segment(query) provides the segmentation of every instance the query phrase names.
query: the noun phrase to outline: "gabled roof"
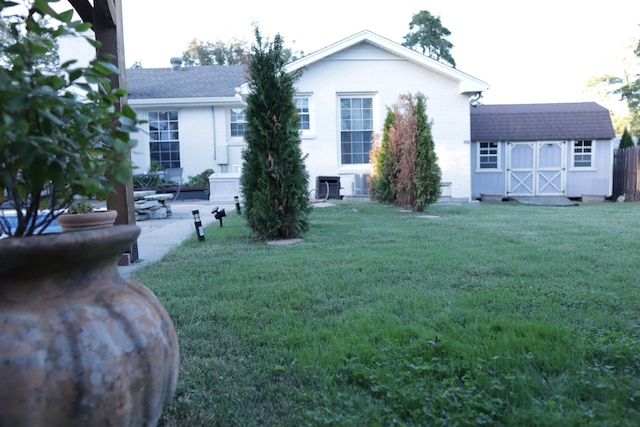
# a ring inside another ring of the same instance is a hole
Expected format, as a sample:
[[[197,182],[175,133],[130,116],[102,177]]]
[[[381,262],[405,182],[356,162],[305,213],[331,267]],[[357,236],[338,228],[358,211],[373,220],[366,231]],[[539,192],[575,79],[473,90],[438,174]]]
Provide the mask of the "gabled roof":
[[[156,99],[217,98],[228,98],[236,96],[236,88],[242,85],[246,80],[246,71],[244,66],[240,65],[229,66],[215,65],[184,67],[174,71],[169,67],[148,69],[143,68],[126,70],[126,81],[129,100]]]
[[[329,56],[363,42],[368,43],[433,71],[454,80],[459,82],[460,88],[460,93],[476,93],[484,91],[489,87],[487,83],[450,66],[428,57],[418,52],[369,31],[365,30],[344,39],[308,55],[288,65],[287,70],[292,71],[308,66]]]
[[[557,140],[602,139],[611,139],[615,136],[609,111],[595,102],[577,103],[529,104],[483,105],[471,106],[471,141],[524,141]]]

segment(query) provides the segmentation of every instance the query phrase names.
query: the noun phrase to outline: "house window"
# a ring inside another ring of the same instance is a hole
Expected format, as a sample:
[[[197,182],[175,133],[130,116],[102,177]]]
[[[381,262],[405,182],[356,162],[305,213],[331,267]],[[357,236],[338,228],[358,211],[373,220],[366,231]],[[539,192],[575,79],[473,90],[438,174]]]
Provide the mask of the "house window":
[[[149,112],[149,116],[148,120],[149,124],[150,150],[150,161],[159,163],[165,168],[180,168],[180,149],[179,134],[178,111],[168,111],[166,112]]]
[[[244,137],[247,125],[245,109],[230,109],[230,137]]]
[[[295,97],[294,99],[296,107],[296,111],[299,119],[299,130],[302,132],[308,132],[310,129],[310,122],[309,97]]]
[[[593,168],[593,162],[594,146],[593,141],[589,140],[579,140],[573,142],[573,168]]]
[[[479,169],[498,169],[499,157],[498,142],[479,142],[478,159],[478,165]]]
[[[342,164],[362,164],[369,163],[369,154],[372,145],[373,123],[373,99],[365,97],[349,97],[340,99],[341,136],[340,134],[341,146],[341,156]]]

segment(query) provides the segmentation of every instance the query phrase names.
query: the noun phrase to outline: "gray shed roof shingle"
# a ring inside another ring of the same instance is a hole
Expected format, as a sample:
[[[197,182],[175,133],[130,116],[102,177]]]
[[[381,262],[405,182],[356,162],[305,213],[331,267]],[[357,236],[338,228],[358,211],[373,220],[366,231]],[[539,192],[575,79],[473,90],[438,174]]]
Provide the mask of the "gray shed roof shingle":
[[[558,140],[611,139],[615,137],[610,115],[608,110],[594,102],[577,103],[480,105],[471,107],[471,141],[525,141]]]
[[[215,97],[231,97],[235,95],[235,88],[246,82],[246,74],[245,67],[241,65],[226,66],[218,65],[210,65],[206,66],[185,67],[173,72],[171,68],[131,69],[126,69],[126,82],[129,99],[184,98]]]

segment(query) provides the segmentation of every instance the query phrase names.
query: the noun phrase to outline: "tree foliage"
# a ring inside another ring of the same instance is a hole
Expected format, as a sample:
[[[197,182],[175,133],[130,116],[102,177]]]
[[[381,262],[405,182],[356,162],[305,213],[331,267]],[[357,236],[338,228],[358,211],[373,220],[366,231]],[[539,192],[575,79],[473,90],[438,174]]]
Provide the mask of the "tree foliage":
[[[249,50],[245,41],[236,39],[226,42],[219,40],[213,43],[208,41],[202,41],[195,38],[190,41],[186,51],[183,52],[182,57],[184,65],[188,66],[211,65],[217,64],[220,65],[226,65],[249,64]]]
[[[586,84],[590,89],[604,91],[610,95],[618,95],[622,101],[625,101],[629,112],[628,117],[617,121],[621,124],[615,128],[618,132],[622,129],[629,128],[632,134],[640,135],[640,42],[639,40],[633,51],[634,55],[633,63],[626,65],[623,76],[603,75],[594,77]],[[614,125],[616,125],[615,118],[614,116]]]
[[[251,51],[246,41],[239,39],[233,39],[227,42],[219,40],[213,43],[208,41],[204,41],[194,38],[189,44],[187,50],[183,52],[182,57],[184,66],[217,65],[235,65],[242,64],[248,66],[251,59]],[[284,48],[282,53],[286,63],[293,61],[304,55],[302,51],[294,51],[289,48]]]
[[[411,30],[416,29],[404,36],[405,41],[402,45],[415,50],[419,48],[422,53],[436,60],[443,60],[455,68],[455,61],[450,52],[453,47],[452,43],[444,38],[450,36],[451,32],[447,28],[442,25],[440,17],[433,16],[428,10],[423,10],[413,16],[408,28]]]
[[[434,143],[431,134],[431,127],[426,114],[426,97],[420,93],[415,96],[408,94],[399,97],[393,109],[388,110],[381,143],[376,145],[372,151],[371,161],[373,165],[373,171],[370,181],[370,191],[372,199],[422,211],[440,197],[440,182],[441,172],[437,162]]]
[[[309,229],[308,217],[310,210],[308,191],[309,179],[300,145],[299,122],[294,101],[295,83],[301,73],[287,73],[285,67],[287,60],[282,37],[278,34],[272,43],[263,43],[258,28],[255,28],[256,43],[252,48],[252,57],[249,65],[250,93],[247,99],[246,115],[248,124],[245,136],[247,146],[243,153],[244,161],[241,178],[247,222],[259,239],[297,238]]]
[[[395,119],[394,111],[391,109],[387,109],[387,115],[384,123],[382,140],[378,142],[374,134],[374,146],[371,152],[370,161],[373,166],[373,172],[369,178],[369,183],[370,195],[372,199],[387,203],[394,203],[395,199],[395,183],[397,179],[397,172],[396,168],[397,162],[397,155],[391,144],[389,136],[389,131]]]
[[[437,156],[435,152],[435,145],[432,137],[431,128],[426,111],[426,97],[419,93],[416,97],[417,101],[415,110],[417,130],[416,145],[416,168],[415,179],[417,192],[415,206],[416,210],[422,211],[429,205],[437,201],[440,196],[441,186],[441,170],[437,162]]]
[[[621,149],[630,148],[634,146],[633,140],[631,135],[625,127],[620,142],[619,149]]]

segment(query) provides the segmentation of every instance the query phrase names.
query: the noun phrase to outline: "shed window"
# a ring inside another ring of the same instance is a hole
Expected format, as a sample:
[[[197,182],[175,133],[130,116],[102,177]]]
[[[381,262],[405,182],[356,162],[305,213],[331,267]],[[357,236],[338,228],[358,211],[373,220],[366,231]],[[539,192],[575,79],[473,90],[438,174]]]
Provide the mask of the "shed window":
[[[478,165],[479,169],[498,169],[499,156],[498,143],[496,142],[479,142],[478,159]]]
[[[589,140],[579,140],[573,142],[573,168],[593,168],[593,162],[594,146],[593,141]]]

